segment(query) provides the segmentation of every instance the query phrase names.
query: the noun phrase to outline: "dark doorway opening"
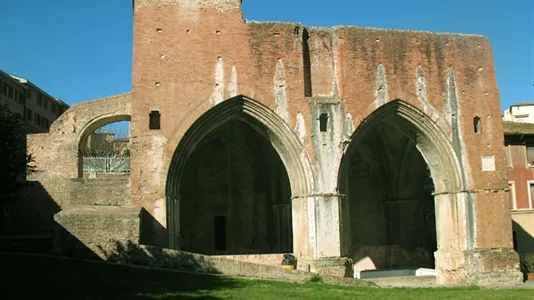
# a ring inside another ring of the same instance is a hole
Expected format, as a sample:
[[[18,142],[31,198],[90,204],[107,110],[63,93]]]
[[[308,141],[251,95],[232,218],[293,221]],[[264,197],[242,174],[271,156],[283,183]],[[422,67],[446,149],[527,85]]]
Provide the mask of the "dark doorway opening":
[[[226,218],[223,216],[216,216],[214,219],[214,245],[215,251],[226,251]]]

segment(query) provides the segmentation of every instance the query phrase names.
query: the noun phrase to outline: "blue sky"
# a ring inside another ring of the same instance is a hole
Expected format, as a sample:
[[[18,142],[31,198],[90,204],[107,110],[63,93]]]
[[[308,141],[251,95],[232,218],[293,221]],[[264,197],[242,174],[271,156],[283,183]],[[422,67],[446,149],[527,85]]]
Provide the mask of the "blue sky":
[[[90,1],[70,0],[0,0],[0,69],[27,78],[53,95],[62,99],[70,104],[131,90],[131,70],[133,15],[131,0],[94,0]],[[534,101],[534,69],[533,65],[534,23],[534,0],[447,0],[393,0],[371,1],[341,0],[242,0],[245,19],[277,21],[296,21],[312,26],[354,25],[358,26],[482,34],[488,37],[493,47],[502,107],[506,107],[515,102]]]

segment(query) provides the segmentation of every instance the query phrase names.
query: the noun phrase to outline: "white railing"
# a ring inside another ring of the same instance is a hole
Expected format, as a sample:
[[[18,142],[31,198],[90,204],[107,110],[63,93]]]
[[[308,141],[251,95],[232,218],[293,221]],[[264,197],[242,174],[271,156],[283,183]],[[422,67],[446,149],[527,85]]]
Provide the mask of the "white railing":
[[[83,157],[83,172],[86,173],[96,172],[97,173],[130,173],[130,157],[118,157]]]

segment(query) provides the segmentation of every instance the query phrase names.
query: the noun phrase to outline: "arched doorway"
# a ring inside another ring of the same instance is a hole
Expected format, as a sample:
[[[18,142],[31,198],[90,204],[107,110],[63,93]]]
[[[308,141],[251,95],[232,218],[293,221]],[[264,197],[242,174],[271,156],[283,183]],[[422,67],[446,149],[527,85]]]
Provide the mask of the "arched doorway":
[[[288,125],[277,115],[261,104],[242,95],[222,102],[207,111],[189,127],[181,139],[171,161],[167,182],[167,225],[170,248],[206,254],[249,254],[293,252],[293,228],[303,226],[292,218],[293,210],[292,197],[304,195],[311,190],[310,168],[299,141]]]
[[[371,114],[356,130],[341,162],[338,186],[339,192],[347,197],[347,224],[349,229],[345,233],[345,248],[348,256],[356,262],[355,271],[374,269],[407,268],[435,268],[434,252],[438,250],[438,245],[445,246],[440,240],[440,228],[455,221],[440,219],[436,215],[434,195],[454,193],[462,190],[462,181],[456,154],[446,136],[427,115],[406,103],[396,100],[381,107]]]

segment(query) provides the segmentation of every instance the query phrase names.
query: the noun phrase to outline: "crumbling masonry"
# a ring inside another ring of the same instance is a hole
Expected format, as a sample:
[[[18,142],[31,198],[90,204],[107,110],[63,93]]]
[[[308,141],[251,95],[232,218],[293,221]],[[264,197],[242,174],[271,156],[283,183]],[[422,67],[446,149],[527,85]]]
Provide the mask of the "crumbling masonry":
[[[298,258],[298,268],[316,272],[344,264],[350,258],[357,267],[364,258],[378,268],[407,267],[436,267],[438,283],[520,282],[519,258],[512,248],[511,222],[499,98],[491,47],[483,36],[346,27],[314,28],[295,23],[254,22],[242,19],[241,0],[135,0],[134,9],[133,88],[132,92],[73,105],[52,126],[49,134],[29,135],[28,143],[39,170],[35,177],[63,210],[55,216],[56,222],[91,249],[110,247],[117,239],[211,255],[231,255],[248,259],[252,255],[258,258],[280,253],[292,253]],[[108,193],[81,173],[79,147],[94,129],[117,120],[131,120],[131,178],[100,179]]]

